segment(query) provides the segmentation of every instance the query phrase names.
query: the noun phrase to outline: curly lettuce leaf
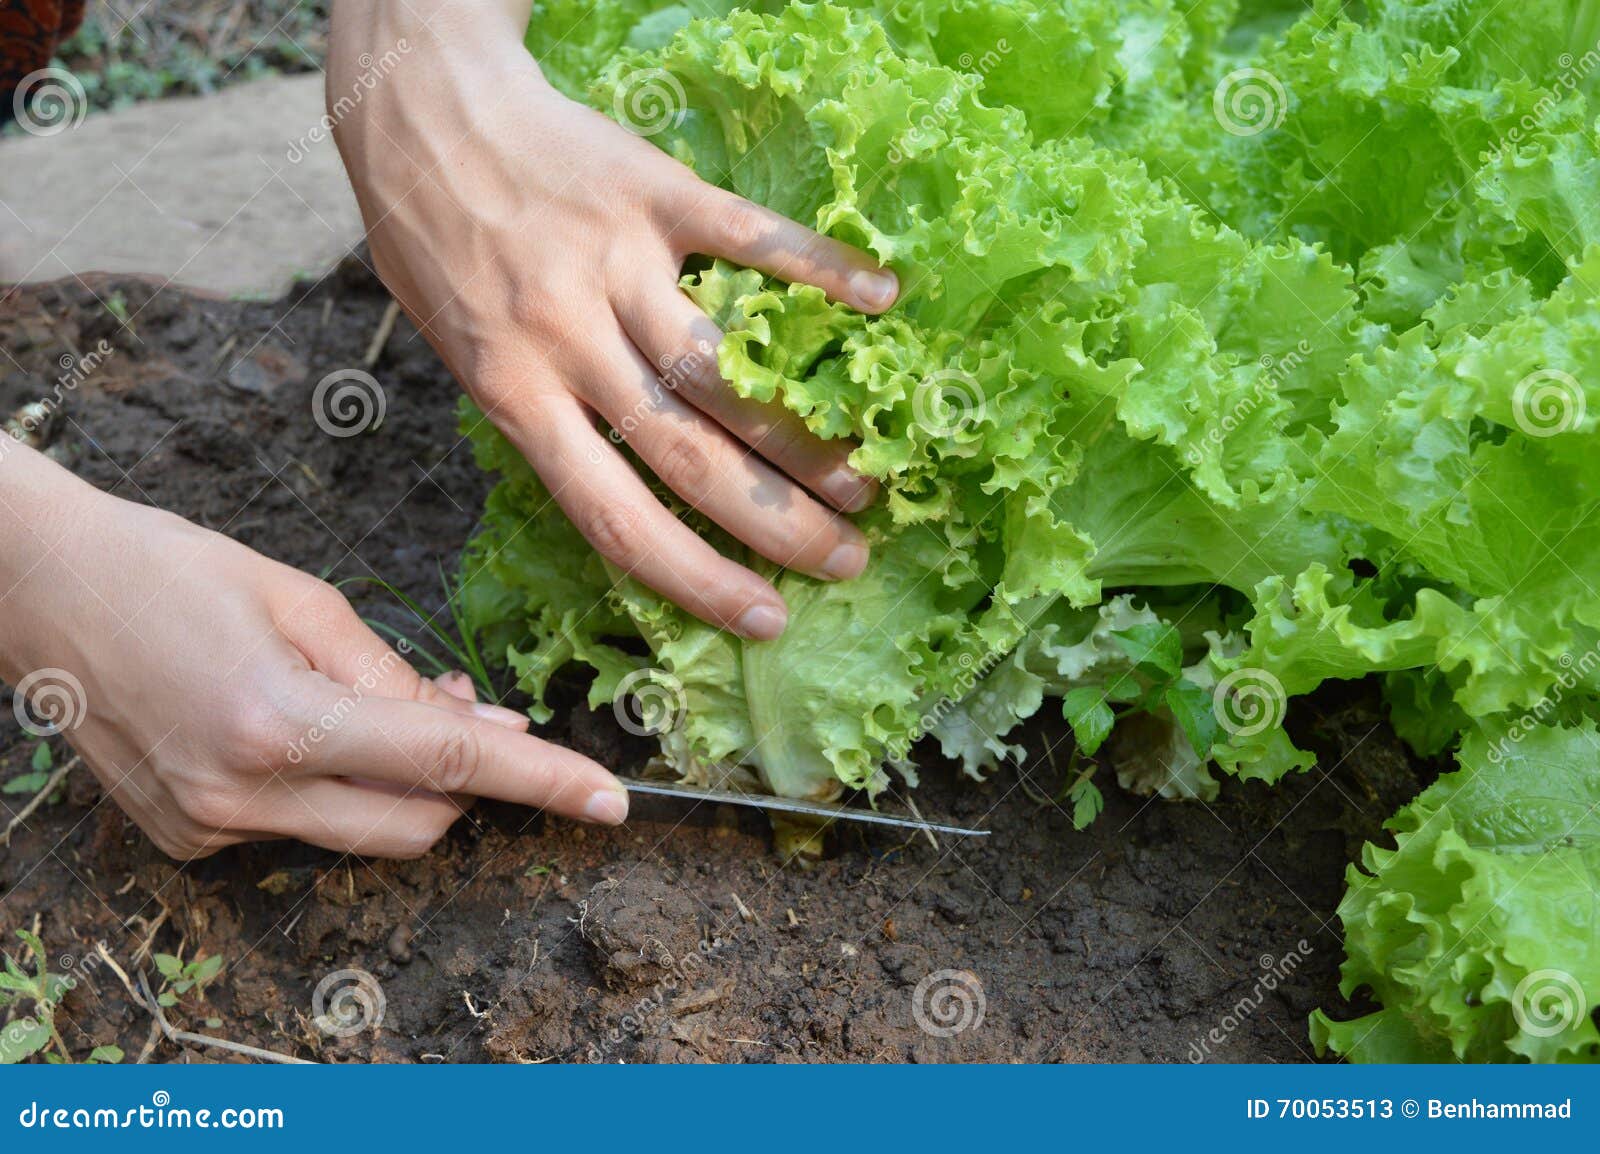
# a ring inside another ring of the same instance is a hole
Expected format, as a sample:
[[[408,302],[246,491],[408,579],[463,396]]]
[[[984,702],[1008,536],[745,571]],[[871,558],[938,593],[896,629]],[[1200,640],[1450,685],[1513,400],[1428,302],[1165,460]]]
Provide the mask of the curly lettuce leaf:
[[[866,319],[808,289],[714,262],[686,277],[683,289],[725,330],[718,367],[740,396],[786,404],[819,436],[858,441],[851,462],[884,483],[885,505],[866,519],[876,552],[862,580],[839,590],[791,573],[772,574],[796,611],[785,639],[760,647],[721,637],[592,559],[550,561],[519,541],[587,552],[529,475],[480,432],[482,459],[508,469],[476,550],[479,614],[536,696],[564,661],[595,669],[591,700],[604,701],[646,662],[679,680],[691,704],[663,745],[682,773],[742,764],[779,791],[825,797],[845,785],[879,787],[938,710],[940,741],[973,773],[1020,752],[1006,735],[1049,695],[1075,692],[1031,665],[1072,618],[1125,597],[1198,587],[1249,605],[1241,632],[1221,631],[1184,677],[1215,696],[1209,721],[1195,692],[1172,701],[1151,749],[1221,730],[1205,754],[1226,772],[1269,781],[1309,762],[1282,731],[1282,704],[1330,679],[1386,674],[1396,719],[1421,746],[1442,749],[1465,722],[1528,706],[1560,681],[1572,653],[1600,638],[1596,563],[1582,545],[1600,486],[1586,442],[1600,416],[1595,342],[1600,258],[1582,256],[1594,230],[1593,73],[1564,85],[1547,76],[1552,46],[1586,52],[1598,18],[1578,2],[1511,14],[1480,0],[1368,5],[1139,1],[1113,7],[1091,0],[709,5],[604,0],[592,22],[555,3],[537,11],[528,44],[562,87],[626,122],[642,75],[681,99],[650,138],[705,178],[875,253],[898,271],[906,291],[891,315]],[[1570,388],[1575,420],[1557,435],[1528,427],[1527,380]],[[1245,674],[1276,690],[1264,725],[1223,724]],[[1253,80],[1267,121],[1246,124],[1228,86]],[[1087,711],[1084,732],[1104,741],[1101,712]],[[686,521],[745,555],[687,509]]]
[[[1339,1022],[1319,1010],[1312,1018],[1312,1037],[1320,1053],[1330,1051],[1355,1061],[1600,1061],[1600,1034],[1593,1017],[1600,1000],[1600,941],[1595,934],[1595,889],[1600,880],[1600,730],[1588,719],[1565,726],[1532,725],[1472,731],[1464,742],[1457,771],[1443,777],[1391,820],[1395,849],[1367,844],[1338,911],[1347,933],[1341,992],[1368,990],[1383,1009],[1361,1018]]]

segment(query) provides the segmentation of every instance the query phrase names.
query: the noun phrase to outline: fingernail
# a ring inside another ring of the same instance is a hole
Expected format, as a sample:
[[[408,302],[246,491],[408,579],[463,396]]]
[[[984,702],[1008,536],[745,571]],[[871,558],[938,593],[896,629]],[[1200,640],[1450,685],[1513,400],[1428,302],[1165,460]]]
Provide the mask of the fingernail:
[[[767,604],[760,604],[747,609],[737,622],[737,629],[743,636],[756,640],[768,640],[775,639],[783,633],[787,620],[787,613],[785,609]]]
[[[873,310],[886,308],[894,299],[898,290],[898,281],[893,272],[888,270],[870,270],[863,269],[852,272],[849,279],[850,286],[858,301]]]
[[[821,574],[825,577],[837,580],[847,580],[858,576],[866,567],[869,553],[866,546],[860,543],[848,542],[836,546],[823,563],[821,567]]]
[[[510,709],[487,703],[473,703],[470,708],[473,714],[489,722],[511,728],[522,729],[526,728],[530,720],[528,716]]]
[[[822,493],[844,511],[854,513],[862,510],[872,503],[876,488],[875,483],[847,468],[840,468],[826,476],[819,484]]]
[[[625,790],[608,788],[595,791],[588,799],[583,810],[583,819],[599,824],[618,825],[625,821],[628,813],[629,803]]]

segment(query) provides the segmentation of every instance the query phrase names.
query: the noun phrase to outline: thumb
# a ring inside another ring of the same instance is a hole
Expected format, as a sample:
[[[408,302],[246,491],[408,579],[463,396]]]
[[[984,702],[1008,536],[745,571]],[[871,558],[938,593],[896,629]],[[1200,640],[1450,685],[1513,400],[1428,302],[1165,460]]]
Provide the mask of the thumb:
[[[459,700],[471,703],[477,703],[476,688],[467,674],[460,670],[454,670],[437,676],[431,679],[434,686],[446,694]]]
[[[403,639],[396,650],[365,622],[340,592],[321,582],[317,590],[296,600],[283,624],[289,638],[317,672],[365,695],[411,700],[479,718],[515,730],[527,730],[530,720],[525,714],[490,703],[480,703],[470,677],[459,669],[433,678],[423,677],[408,660],[417,651]]]
[[[530,723],[529,715],[496,704],[479,702],[476,687],[470,676],[461,670],[454,670],[429,679],[418,678],[412,698],[424,703],[467,713],[513,730],[526,731]]]

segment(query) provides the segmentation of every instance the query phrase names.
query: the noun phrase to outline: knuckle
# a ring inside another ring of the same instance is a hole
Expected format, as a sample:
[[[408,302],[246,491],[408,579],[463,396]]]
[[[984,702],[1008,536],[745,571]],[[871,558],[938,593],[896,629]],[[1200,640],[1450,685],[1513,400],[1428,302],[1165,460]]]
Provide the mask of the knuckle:
[[[747,202],[739,200],[730,203],[718,210],[714,225],[715,236],[721,244],[733,249],[741,250],[755,246],[762,242],[769,233],[770,227],[759,211]]]
[[[397,848],[397,856],[405,860],[413,860],[429,853],[446,834],[452,823],[448,821],[422,823],[406,832]]]
[[[418,834],[407,834],[398,841],[382,856],[399,861],[415,861],[429,853],[437,839]]]
[[[165,856],[176,861],[188,860],[191,856],[184,841],[169,835],[163,830],[152,828],[146,830],[147,835],[152,843]]]
[[[193,862],[209,858],[222,850],[226,845],[211,841],[198,841],[181,845],[177,853],[173,855],[178,861]]]
[[[183,792],[179,799],[179,807],[186,818],[202,831],[213,831],[225,829],[234,823],[239,813],[239,807],[235,800],[213,787],[203,787]],[[192,843],[198,848],[203,839],[187,838],[186,842]]]
[[[531,330],[537,332],[544,331],[553,325],[557,301],[561,299],[560,295],[552,292],[544,285],[537,283],[517,283],[509,288],[509,310],[513,318]]]
[[[809,446],[809,434],[803,427],[790,422],[780,420],[773,423],[764,431],[758,447],[762,456],[781,466],[796,465],[809,456],[805,451]]]
[[[353,838],[348,845],[348,851],[365,857],[392,860],[414,860],[423,856],[431,849],[433,842],[424,836],[423,832],[408,828],[402,831],[390,830],[383,832],[374,830]]]
[[[749,604],[749,591],[743,581],[725,576],[721,572],[698,583],[697,589],[701,600],[702,611],[724,628],[734,630]]]
[[[346,596],[333,586],[323,581],[314,581],[307,590],[305,596],[305,605],[319,622],[335,623],[354,615],[354,610]]]
[[[277,702],[261,698],[250,698],[235,703],[223,713],[219,723],[223,748],[230,758],[240,769],[280,768],[305,728],[284,706]]]
[[[338,590],[324,582],[312,579],[302,583],[297,581],[296,592],[293,603],[284,610],[280,617],[280,625],[291,626],[303,634],[327,634],[347,623],[354,611],[347,599]],[[302,575],[295,573],[297,579]]]
[[[642,559],[643,525],[638,515],[628,507],[612,503],[603,503],[579,515],[579,528],[585,538],[599,553],[624,569],[631,571]]]
[[[548,757],[534,757],[522,768],[520,784],[527,799],[540,806],[547,805],[558,795],[564,783],[564,778]]]
[[[456,700],[431,678],[419,676],[417,682],[413,690],[412,695],[416,701],[425,704],[449,708]]]
[[[708,353],[696,350],[685,355],[673,364],[666,375],[669,383],[682,396],[694,405],[702,407],[722,398],[727,387],[721,372],[714,352]]]
[[[684,496],[692,496],[707,492],[713,480],[714,464],[710,453],[702,443],[689,435],[672,435],[660,451],[656,464],[658,475],[673,489]]]
[[[432,788],[442,793],[470,793],[482,767],[483,749],[473,730],[465,727],[455,727],[446,731],[439,743],[436,762],[432,772]]]

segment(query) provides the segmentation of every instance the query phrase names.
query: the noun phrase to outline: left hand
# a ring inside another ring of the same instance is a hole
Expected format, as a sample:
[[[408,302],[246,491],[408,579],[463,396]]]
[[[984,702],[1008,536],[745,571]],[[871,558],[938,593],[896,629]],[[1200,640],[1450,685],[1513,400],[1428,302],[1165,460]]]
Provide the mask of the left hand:
[[[894,304],[898,281],[871,256],[705,182],[652,144],[550,87],[522,43],[532,0],[451,4],[441,0],[345,0],[337,6],[328,67],[330,103],[360,82],[357,60],[380,58],[403,40],[407,54],[337,124],[335,134],[367,222],[372,254],[384,281],[479,406],[524,455],[580,532],[613,564],[706,621],[759,640],[781,634],[788,612],[779,592],[749,568],[719,553],[661,504],[614,441],[594,427],[600,419],[680,497],[769,561],[827,580],[852,579],[869,561],[866,538],[837,510],[858,511],[874,498],[875,484],[848,467],[849,441],[820,439],[779,402],[763,404],[736,396],[716,368],[717,327],[677,287],[682,264],[692,253],[713,255],[823,289],[834,299],[874,314]]]

